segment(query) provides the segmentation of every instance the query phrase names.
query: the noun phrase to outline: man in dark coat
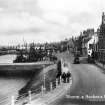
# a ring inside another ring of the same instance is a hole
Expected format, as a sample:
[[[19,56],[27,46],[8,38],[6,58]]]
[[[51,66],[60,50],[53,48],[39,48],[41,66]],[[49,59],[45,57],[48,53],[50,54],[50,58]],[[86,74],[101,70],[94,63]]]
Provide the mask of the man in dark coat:
[[[62,74],[61,73],[61,60],[59,60],[57,64],[57,67],[58,73]]]
[[[56,78],[58,78],[58,82],[60,82],[61,70],[61,60],[59,60],[57,64],[57,73]]]
[[[64,72],[63,71],[62,76],[63,82],[66,83],[66,73]]]
[[[69,72],[68,71],[66,75],[67,81],[68,84],[70,81],[71,73]]]

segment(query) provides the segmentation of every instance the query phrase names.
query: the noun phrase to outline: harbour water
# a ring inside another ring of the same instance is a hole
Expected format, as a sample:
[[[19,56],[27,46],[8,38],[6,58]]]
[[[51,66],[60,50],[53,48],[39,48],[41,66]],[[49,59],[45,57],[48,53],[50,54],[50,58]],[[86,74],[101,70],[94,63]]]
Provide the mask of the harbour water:
[[[8,76],[0,76],[0,105],[9,105],[9,104],[11,101],[11,96],[13,95],[17,95],[18,94],[18,90],[22,88],[27,83],[29,79],[30,78],[26,77],[21,76],[23,77],[14,76],[10,76],[6,75]],[[15,59],[16,56],[14,55],[2,55],[4,56],[0,56],[0,63],[12,63],[13,59]]]

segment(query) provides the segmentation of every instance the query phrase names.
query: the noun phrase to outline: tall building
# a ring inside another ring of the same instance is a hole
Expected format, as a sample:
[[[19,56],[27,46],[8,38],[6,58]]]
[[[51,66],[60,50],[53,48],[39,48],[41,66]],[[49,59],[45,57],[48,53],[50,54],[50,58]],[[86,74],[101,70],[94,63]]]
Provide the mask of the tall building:
[[[98,35],[99,38],[98,47],[99,57],[101,58],[98,58],[102,61],[105,61],[105,56],[104,58],[105,52],[105,15],[103,11],[102,16],[102,22],[100,26],[99,33],[99,37]]]
[[[105,50],[105,14],[103,12],[102,17],[102,22],[100,26],[99,37],[99,51],[104,50]]]

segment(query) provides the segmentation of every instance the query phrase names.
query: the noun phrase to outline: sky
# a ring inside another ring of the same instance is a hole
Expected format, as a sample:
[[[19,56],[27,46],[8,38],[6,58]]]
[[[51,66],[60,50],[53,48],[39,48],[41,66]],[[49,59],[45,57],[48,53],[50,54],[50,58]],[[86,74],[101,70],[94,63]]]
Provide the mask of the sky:
[[[82,31],[87,29],[88,28],[93,28],[97,29],[101,23],[101,18],[102,12],[105,12],[105,0],[0,0],[0,45],[16,45],[20,43],[21,44],[25,42],[29,42],[27,43],[34,42],[38,43],[47,42],[54,42],[58,41],[63,40],[66,38],[70,38],[72,36],[78,36]]]

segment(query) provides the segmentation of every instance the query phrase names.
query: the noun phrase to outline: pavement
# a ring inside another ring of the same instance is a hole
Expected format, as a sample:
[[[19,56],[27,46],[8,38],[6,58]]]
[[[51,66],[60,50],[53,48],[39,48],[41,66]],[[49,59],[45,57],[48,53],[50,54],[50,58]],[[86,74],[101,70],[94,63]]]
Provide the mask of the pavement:
[[[66,96],[68,90],[69,92],[70,86],[71,86],[71,82],[70,83],[62,83],[61,85],[57,86],[57,88],[43,95],[44,95],[37,99],[38,99],[31,102],[31,104],[30,105],[49,105],[52,104],[54,101],[59,100],[62,96]],[[72,81],[72,80],[71,80]]]

